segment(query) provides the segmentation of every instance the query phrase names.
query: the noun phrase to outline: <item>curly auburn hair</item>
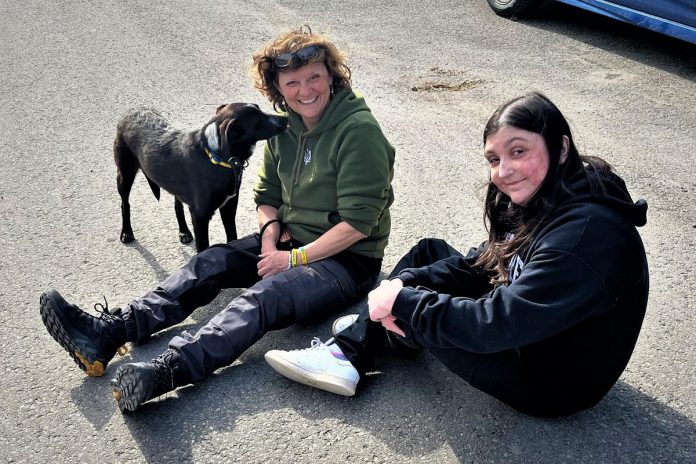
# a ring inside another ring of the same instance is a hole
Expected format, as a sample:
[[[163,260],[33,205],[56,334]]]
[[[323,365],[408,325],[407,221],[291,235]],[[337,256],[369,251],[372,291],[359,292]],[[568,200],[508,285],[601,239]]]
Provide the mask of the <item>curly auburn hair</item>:
[[[312,33],[310,27],[305,25],[301,28],[284,33],[267,43],[258,51],[253,54],[253,62],[250,69],[250,74],[253,80],[254,87],[269,99],[275,110],[288,111],[283,98],[277,87],[278,73],[297,69],[307,64],[307,61],[292,60],[289,66],[281,69],[277,68],[274,64],[274,58],[281,54],[294,52],[309,45],[319,45],[320,53],[311,62],[323,61],[332,77],[332,87],[335,92],[351,87],[351,72],[346,63],[346,55],[342,52],[324,35]]]

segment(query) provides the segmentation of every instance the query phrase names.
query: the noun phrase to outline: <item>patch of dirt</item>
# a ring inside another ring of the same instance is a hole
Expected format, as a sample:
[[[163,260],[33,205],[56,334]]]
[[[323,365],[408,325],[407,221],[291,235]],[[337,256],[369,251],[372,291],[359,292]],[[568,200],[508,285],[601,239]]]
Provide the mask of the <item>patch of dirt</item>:
[[[463,79],[463,72],[455,70],[444,69],[439,67],[432,67],[429,71],[422,84],[412,86],[411,91],[464,91],[472,89],[485,83],[484,79]]]

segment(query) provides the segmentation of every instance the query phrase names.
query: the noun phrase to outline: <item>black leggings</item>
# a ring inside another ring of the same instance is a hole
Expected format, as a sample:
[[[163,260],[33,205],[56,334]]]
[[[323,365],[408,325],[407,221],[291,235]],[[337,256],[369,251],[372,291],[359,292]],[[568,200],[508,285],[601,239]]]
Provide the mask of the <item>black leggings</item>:
[[[369,310],[364,309],[355,323],[335,337],[335,341],[347,357],[361,374],[375,369],[374,364],[375,357],[386,352],[402,355],[413,355],[420,349],[426,349],[449,369],[474,387],[506,403],[524,413],[537,416],[556,416],[570,414],[577,411],[569,411],[553,405],[564,403],[562,396],[553,400],[554,393],[539,387],[538,375],[525,366],[524,358],[518,348],[490,354],[481,354],[454,348],[445,349],[431,345],[402,321],[397,322],[406,333],[406,337],[401,337],[384,329],[380,323],[369,320]],[[434,239],[423,239],[402,258],[391,273],[389,278],[395,277],[402,269],[426,266],[442,259],[461,254],[442,240]],[[456,295],[475,298],[483,295]],[[478,274],[478,270],[471,268],[472,274]]]

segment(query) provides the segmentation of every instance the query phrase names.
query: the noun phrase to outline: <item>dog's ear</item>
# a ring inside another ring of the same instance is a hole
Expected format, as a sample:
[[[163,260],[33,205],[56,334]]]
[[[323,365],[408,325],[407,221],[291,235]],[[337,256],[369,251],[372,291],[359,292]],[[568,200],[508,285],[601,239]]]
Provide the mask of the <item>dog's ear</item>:
[[[221,148],[224,156],[231,156],[231,152],[230,143],[241,139],[244,134],[244,130],[240,125],[236,123],[235,119],[224,120],[220,125]]]
[[[231,140],[239,139],[243,135],[244,131],[240,125],[236,123],[236,119],[232,118],[233,119],[224,120],[220,125],[220,131],[221,137]]]
[[[221,104],[216,108],[215,112],[216,116],[222,109],[228,105],[229,104]]]

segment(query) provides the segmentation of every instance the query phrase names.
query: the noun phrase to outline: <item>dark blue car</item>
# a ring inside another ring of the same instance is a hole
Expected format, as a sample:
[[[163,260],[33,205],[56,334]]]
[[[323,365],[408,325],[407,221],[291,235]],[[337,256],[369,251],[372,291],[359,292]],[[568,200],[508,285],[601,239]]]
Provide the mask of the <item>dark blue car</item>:
[[[696,0],[555,0],[557,1],[645,28],[692,43],[696,45]],[[531,8],[537,6],[547,0],[487,0],[492,9],[500,16],[511,17],[523,14]]]

